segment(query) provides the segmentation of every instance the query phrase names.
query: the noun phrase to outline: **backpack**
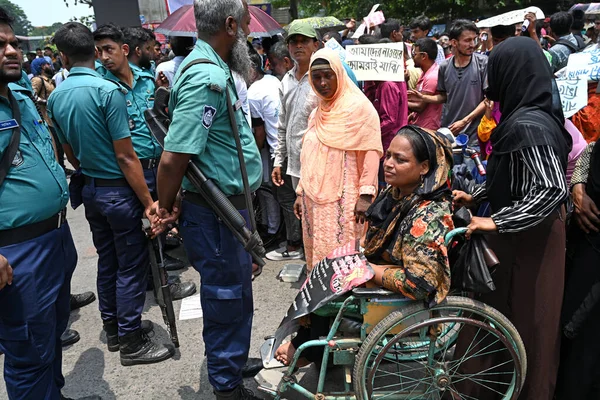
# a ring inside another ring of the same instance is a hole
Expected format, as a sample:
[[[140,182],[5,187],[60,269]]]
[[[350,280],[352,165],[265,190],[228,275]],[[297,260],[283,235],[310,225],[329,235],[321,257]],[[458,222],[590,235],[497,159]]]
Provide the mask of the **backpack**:
[[[574,44],[568,40],[566,39],[558,39],[560,40],[556,41],[554,45],[558,45],[559,44],[563,45],[569,49],[571,53],[575,53],[580,51],[581,50],[578,45]]]

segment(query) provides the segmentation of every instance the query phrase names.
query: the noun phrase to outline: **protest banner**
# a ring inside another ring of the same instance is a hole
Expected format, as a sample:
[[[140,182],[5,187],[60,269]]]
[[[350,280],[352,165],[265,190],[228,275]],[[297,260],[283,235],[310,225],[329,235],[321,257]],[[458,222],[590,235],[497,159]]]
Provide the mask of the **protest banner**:
[[[576,112],[588,105],[588,88],[586,79],[560,79],[556,81],[560,95],[564,117],[569,118],[575,114]]]
[[[384,44],[360,45],[346,46],[346,62],[356,75],[357,80],[362,81],[393,81],[400,82],[404,81],[404,47],[403,43],[388,43]]]
[[[325,47],[337,52],[343,62],[345,62],[346,58],[346,51],[341,44],[336,41],[335,39],[331,38],[325,43]]]
[[[545,16],[542,10],[537,7],[527,7],[529,8],[512,11],[477,22],[476,25],[479,28],[488,28],[496,26],[505,26],[512,25],[523,22],[527,13],[532,12],[536,14],[536,20],[544,20]]]
[[[587,51],[571,54],[569,57],[566,69],[565,78],[569,80],[580,79],[591,81],[600,81],[600,49],[596,48],[591,51]]]
[[[261,355],[265,368],[281,366],[274,358],[274,353],[284,339],[298,329],[298,319],[311,313],[326,304],[349,292],[353,289],[362,285],[373,278],[375,273],[360,250],[359,240],[357,240],[335,250],[325,259],[316,264],[304,283],[274,335],[268,338],[261,349]]]

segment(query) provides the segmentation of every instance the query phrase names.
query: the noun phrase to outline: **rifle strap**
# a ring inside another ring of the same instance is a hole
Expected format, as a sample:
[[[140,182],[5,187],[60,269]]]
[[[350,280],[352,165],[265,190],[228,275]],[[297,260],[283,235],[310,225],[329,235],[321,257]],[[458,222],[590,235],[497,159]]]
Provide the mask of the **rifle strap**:
[[[14,118],[18,124],[13,129],[11,139],[0,161],[0,186],[1,186],[9,171],[12,165],[12,163],[16,154],[20,143],[21,131],[20,132],[21,119],[20,108],[10,89],[8,91],[8,96]]]
[[[244,193],[247,211],[248,211],[250,221],[251,231],[256,231],[256,227],[255,216],[253,208],[248,176],[239,133],[237,126],[237,122],[228,88],[226,86],[226,96],[228,113],[233,134],[236,145],[242,178],[244,189]],[[180,78],[187,70],[194,65],[201,64],[210,64],[217,65],[210,60],[201,58],[190,61],[182,70],[179,76]]]

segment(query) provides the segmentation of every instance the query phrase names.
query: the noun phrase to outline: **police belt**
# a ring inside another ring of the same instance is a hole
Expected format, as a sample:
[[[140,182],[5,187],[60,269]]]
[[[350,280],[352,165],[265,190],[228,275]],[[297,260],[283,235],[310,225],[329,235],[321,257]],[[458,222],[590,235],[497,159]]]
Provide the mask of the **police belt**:
[[[130,186],[126,179],[124,178],[111,179],[93,178],[85,175],[85,185],[92,185],[96,187],[128,187]]]
[[[185,190],[184,193],[184,199],[194,204],[207,208],[212,209],[209,203],[205,200],[203,196],[195,192]],[[235,195],[227,197],[228,199],[234,207],[238,210],[243,210],[247,209],[247,207],[244,195]]]
[[[142,166],[142,168],[146,170],[153,169],[156,167],[158,167],[160,160],[160,156],[159,158],[149,159],[140,159],[140,162]]]
[[[45,220],[11,229],[0,231],[0,247],[4,247],[28,241],[46,234],[61,227],[66,221],[66,209],[63,209],[57,214]]]

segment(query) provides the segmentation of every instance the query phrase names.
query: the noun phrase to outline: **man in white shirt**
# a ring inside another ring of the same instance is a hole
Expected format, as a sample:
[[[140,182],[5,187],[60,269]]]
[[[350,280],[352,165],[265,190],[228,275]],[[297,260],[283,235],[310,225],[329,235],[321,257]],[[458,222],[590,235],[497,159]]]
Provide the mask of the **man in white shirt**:
[[[251,58],[253,66],[251,84],[247,92],[253,131],[256,142],[260,152],[263,163],[263,185],[270,186],[270,178],[273,167],[274,153],[278,143],[278,123],[281,104],[279,93],[280,81],[274,75],[266,75],[262,68],[262,57],[258,54],[252,54]],[[265,220],[260,222],[268,227],[268,235],[275,235],[279,229],[281,215],[279,205],[274,196],[266,191],[258,191],[257,194],[260,198],[261,204],[265,205],[266,213],[261,213]],[[266,243],[268,240],[263,239]]]
[[[172,87],[174,82],[174,77],[181,63],[191,51],[194,45],[194,41],[192,37],[176,37],[170,37],[171,48],[175,56],[173,59],[159,64],[156,68],[155,78],[159,80],[161,72],[169,82],[169,87]]]

